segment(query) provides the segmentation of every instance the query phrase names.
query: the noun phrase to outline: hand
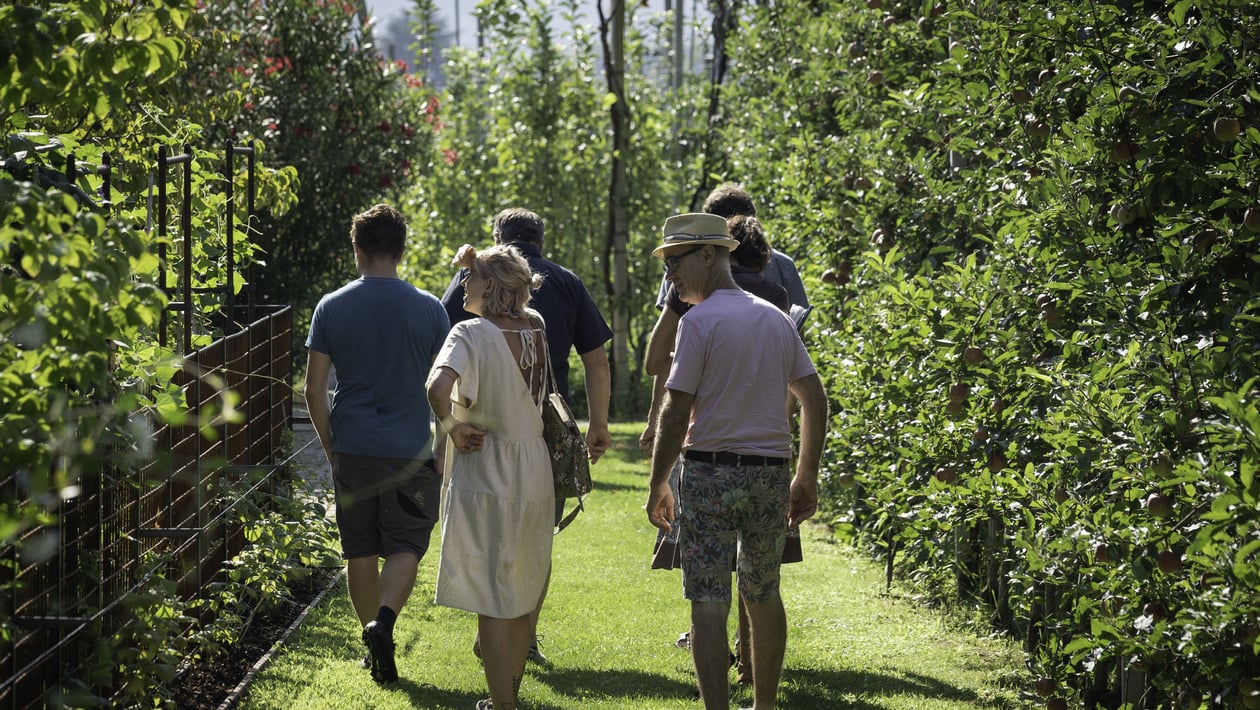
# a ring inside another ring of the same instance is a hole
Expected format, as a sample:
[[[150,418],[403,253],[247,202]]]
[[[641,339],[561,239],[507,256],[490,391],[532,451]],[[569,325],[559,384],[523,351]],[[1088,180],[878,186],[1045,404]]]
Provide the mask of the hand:
[[[813,516],[817,510],[817,482],[810,480],[804,480],[796,476],[791,482],[788,521],[790,527],[797,527],[805,520]]]
[[[652,453],[655,437],[655,427],[649,424],[642,433],[639,438],[639,448],[644,454],[650,456]]]
[[[481,450],[484,444],[486,429],[476,425],[464,422],[457,422],[450,430],[449,435],[457,450],[464,453],[469,453]]]
[[[650,522],[657,528],[668,533],[671,529],[674,516],[675,501],[672,491],[667,482],[654,488],[650,492],[647,504],[645,508]]]
[[[589,426],[586,439],[589,455],[589,459],[591,463],[596,463],[609,448],[611,444],[611,436],[607,426],[601,427]]]

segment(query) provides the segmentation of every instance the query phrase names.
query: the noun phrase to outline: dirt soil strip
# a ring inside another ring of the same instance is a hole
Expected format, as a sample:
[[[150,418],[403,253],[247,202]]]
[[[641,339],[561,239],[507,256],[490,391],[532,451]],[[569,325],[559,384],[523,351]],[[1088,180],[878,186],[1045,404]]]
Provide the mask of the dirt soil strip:
[[[240,682],[218,707],[218,710],[230,710],[241,698],[258,673],[268,664],[290,636],[303,622],[309,613],[314,609],[319,606],[330,591],[337,587],[344,573],[344,569],[333,576],[325,587],[306,607],[288,627],[279,639],[274,642],[269,650],[253,665]]]

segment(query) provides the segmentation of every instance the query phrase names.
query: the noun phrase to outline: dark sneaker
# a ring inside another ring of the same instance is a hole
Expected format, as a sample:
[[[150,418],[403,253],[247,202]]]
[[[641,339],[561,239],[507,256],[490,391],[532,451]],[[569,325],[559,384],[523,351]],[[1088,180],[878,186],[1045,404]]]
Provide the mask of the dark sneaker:
[[[675,643],[675,646],[682,649],[690,649],[689,638],[689,632],[682,632],[679,636]]]
[[[372,679],[379,683],[391,683],[397,681],[398,677],[394,655],[395,647],[392,639],[386,636],[378,629],[376,621],[371,621],[363,628],[363,640],[368,650],[368,656],[370,660],[370,668]]]

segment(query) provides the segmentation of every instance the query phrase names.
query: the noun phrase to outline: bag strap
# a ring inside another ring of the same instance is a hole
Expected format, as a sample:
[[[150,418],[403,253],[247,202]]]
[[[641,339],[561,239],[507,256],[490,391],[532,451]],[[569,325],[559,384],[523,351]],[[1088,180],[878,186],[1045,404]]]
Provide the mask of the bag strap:
[[[545,324],[537,317],[532,312],[529,316],[530,324],[542,330],[543,349],[550,388],[546,393],[547,394],[559,392],[549,352],[549,345],[546,335]]]
[[[544,347],[544,352],[550,387],[548,394],[559,394],[559,391],[552,366],[546,334],[545,325],[534,315],[530,314],[530,323],[543,330],[542,336]],[[561,519],[557,524],[554,534],[558,534],[571,524],[579,513],[584,510],[583,497],[579,495],[575,508]]]
[[[583,501],[583,497],[579,497],[575,508],[558,522],[556,530],[554,534],[558,534],[566,528],[575,519],[578,514],[584,510]]]

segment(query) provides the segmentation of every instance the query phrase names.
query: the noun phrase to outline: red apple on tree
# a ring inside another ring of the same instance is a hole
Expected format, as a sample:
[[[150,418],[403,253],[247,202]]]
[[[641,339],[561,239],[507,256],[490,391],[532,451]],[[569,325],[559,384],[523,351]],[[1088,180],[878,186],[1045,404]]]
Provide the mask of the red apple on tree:
[[[1247,209],[1244,214],[1243,224],[1246,229],[1252,232],[1260,232],[1260,207],[1253,207]]]
[[[874,70],[869,73],[867,79],[867,84],[871,86],[879,86],[883,83],[884,77],[882,71]]]
[[[1145,505],[1149,513],[1154,516],[1160,518],[1165,518],[1172,514],[1172,499],[1161,493],[1157,492],[1149,495],[1145,501]]]
[[[1110,555],[1108,546],[1104,543],[1098,543],[1094,549],[1094,554],[1096,562],[1100,564],[1108,564],[1112,563],[1112,559]]]
[[[1036,692],[1043,697],[1048,697],[1054,694],[1057,688],[1057,683],[1052,677],[1044,676],[1037,679],[1034,683],[1034,687]]]
[[[1167,617],[1167,609],[1163,604],[1156,602],[1149,602],[1143,606],[1143,613],[1148,616],[1152,617],[1155,621],[1159,621]]]
[[[942,466],[935,471],[934,475],[937,480],[944,484],[953,484],[956,480],[956,474],[952,468],[948,466]]]
[[[1152,473],[1162,478],[1170,475],[1174,468],[1174,462],[1171,455],[1166,451],[1161,451],[1155,458],[1151,467]]]
[[[1164,550],[1157,553],[1156,560],[1157,565],[1162,572],[1166,574],[1171,574],[1181,569],[1182,565],[1182,560],[1181,555],[1171,550]]]
[[[1234,141],[1241,132],[1241,124],[1237,119],[1230,117],[1222,117],[1215,120],[1213,127],[1213,132],[1216,138],[1224,142]]]
[[[1061,697],[1054,697],[1047,700],[1046,705],[1046,710],[1067,710],[1067,700]]]
[[[963,414],[965,409],[965,401],[951,401],[946,404],[946,412],[953,416],[959,416]]]
[[[1031,92],[1025,88],[1021,87],[1013,90],[1011,94],[1011,99],[1014,104],[1024,104],[1030,101],[1032,97]]]
[[[970,386],[964,383],[958,383],[951,386],[948,392],[949,401],[956,401],[960,402],[965,401],[969,397],[971,390]]]
[[[1006,456],[1000,452],[993,452],[988,459],[988,467],[991,473],[997,473],[1008,467],[1009,462]]]
[[[855,474],[848,472],[837,474],[837,482],[844,488],[852,488],[855,484]]]
[[[1138,154],[1139,148],[1135,143],[1125,140],[1115,143],[1112,147],[1110,153],[1110,158],[1113,163],[1122,164],[1132,162]]]
[[[975,346],[967,346],[963,352],[963,357],[965,362],[970,365],[976,365],[983,361],[985,357],[982,349]]]

